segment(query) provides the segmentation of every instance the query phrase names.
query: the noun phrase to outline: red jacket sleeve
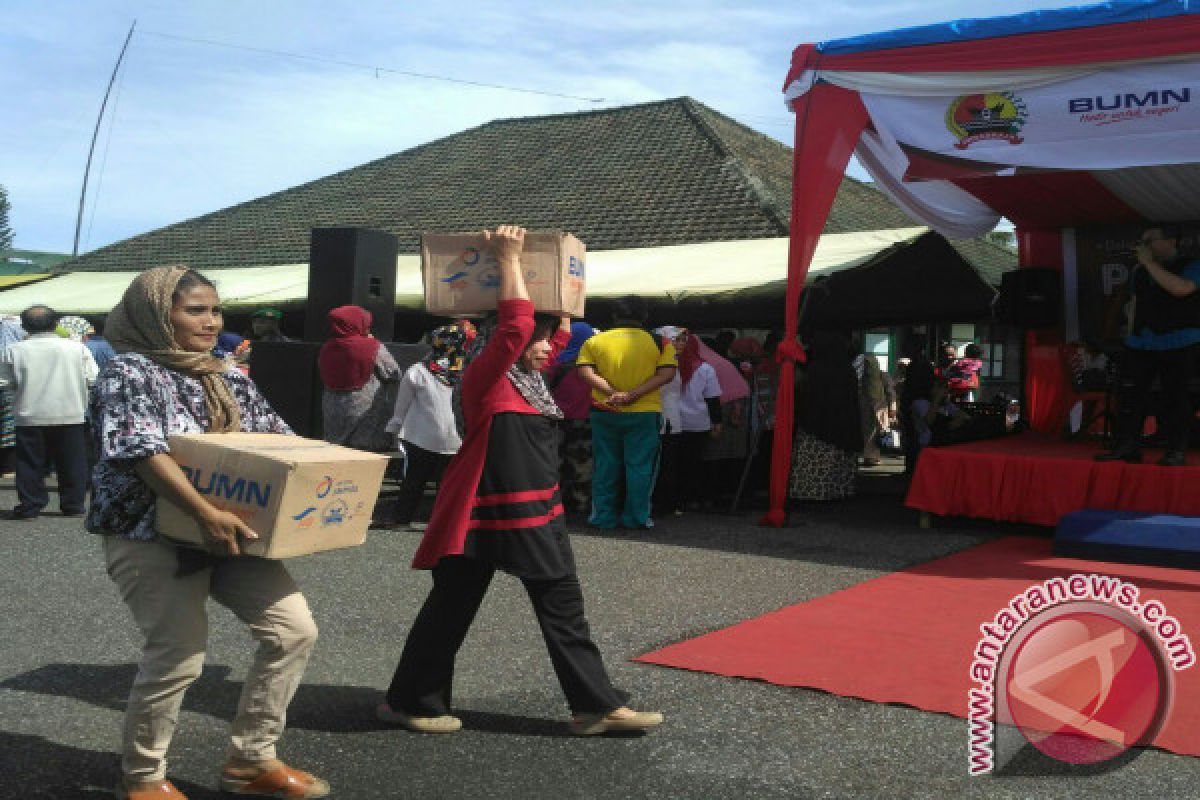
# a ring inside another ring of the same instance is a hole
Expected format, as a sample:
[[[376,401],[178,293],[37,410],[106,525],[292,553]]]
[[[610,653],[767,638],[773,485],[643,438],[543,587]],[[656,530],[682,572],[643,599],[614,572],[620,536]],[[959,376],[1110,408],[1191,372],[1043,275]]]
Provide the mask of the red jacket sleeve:
[[[480,402],[487,393],[494,388],[512,365],[518,360],[534,330],[534,306],[529,300],[514,299],[501,302],[498,307],[498,325],[483,350],[471,363],[464,374],[462,395],[464,403]]]
[[[547,367],[543,368],[543,372],[556,364],[559,355],[566,347],[570,341],[571,335],[569,331],[565,331],[560,328],[555,331],[550,340],[551,348],[551,353],[547,363]]]

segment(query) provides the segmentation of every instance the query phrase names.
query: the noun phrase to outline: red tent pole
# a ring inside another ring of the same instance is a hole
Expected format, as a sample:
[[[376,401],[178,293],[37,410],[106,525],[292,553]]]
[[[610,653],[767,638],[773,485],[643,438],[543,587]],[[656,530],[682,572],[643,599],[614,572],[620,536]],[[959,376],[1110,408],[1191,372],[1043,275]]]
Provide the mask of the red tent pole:
[[[828,84],[818,83],[810,91],[793,102],[796,123],[784,337],[775,354],[781,366],[777,391],[770,482],[770,508],[760,523],[780,528],[786,520],[785,507],[791,461],[793,429],[795,363],[805,357],[796,339],[801,294],[811,261],[849,160],[869,117],[858,93]]]
[[[1067,378],[1061,355],[1061,346],[1064,341],[1062,322],[1056,328],[1028,331],[1025,338],[1025,416],[1034,431],[1055,435],[1061,434],[1069,408]],[[1043,267],[1063,270],[1062,233],[1058,230],[1035,230],[1019,229],[1017,233],[1019,267]]]

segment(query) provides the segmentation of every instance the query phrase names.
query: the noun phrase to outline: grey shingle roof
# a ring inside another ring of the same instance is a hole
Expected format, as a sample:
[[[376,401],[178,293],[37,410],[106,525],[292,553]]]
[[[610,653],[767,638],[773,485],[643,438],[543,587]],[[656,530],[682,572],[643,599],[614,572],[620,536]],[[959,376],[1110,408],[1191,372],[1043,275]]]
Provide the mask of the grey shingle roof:
[[[535,229],[569,229],[595,250],[785,236],[790,208],[791,149],[687,97],[605,110],[494,121],[333,175],[108,245],[62,265],[66,270],[132,270],[177,262],[207,269],[307,262],[311,227],[362,225],[398,234],[401,252],[418,253],[419,232],[469,230],[514,221]],[[911,226],[912,221],[871,186],[847,177],[843,182],[825,231],[840,232]]]

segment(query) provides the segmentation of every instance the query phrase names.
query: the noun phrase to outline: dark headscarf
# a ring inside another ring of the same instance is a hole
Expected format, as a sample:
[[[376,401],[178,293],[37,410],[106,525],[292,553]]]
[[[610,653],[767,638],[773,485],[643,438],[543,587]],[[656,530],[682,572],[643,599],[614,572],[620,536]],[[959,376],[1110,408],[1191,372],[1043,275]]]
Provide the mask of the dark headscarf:
[[[468,331],[463,325],[455,324],[436,328],[430,334],[431,351],[423,361],[424,366],[440,382],[453,388],[461,378],[469,337]],[[471,335],[475,331],[472,326]]]
[[[366,309],[353,305],[346,305],[332,309],[328,314],[328,324],[333,337],[322,346],[317,360],[321,378],[326,388],[337,391],[354,391],[362,388],[372,376],[376,358],[381,343],[369,335],[372,316]]]
[[[560,420],[564,418],[563,413],[554,400],[540,372],[528,372],[522,368],[519,359],[507,370],[506,377],[528,403],[542,415],[552,419]],[[464,373],[474,359],[482,353],[494,334],[498,324],[498,320],[495,314],[491,314],[478,325],[475,337],[468,346],[463,368]],[[455,389],[452,401],[458,429],[463,436],[466,432],[465,419],[462,409],[462,395],[463,387],[461,383]]]
[[[223,332],[218,335],[216,347],[214,349],[214,354],[218,357],[222,357],[235,354],[238,348],[245,340],[242,336],[229,332]]]
[[[570,339],[567,345],[560,353],[555,363],[559,365],[570,365],[574,364],[584,343],[596,334],[592,325],[580,320],[572,322]]]
[[[857,377],[852,362],[848,337],[836,331],[817,331],[811,338],[808,362],[798,400],[798,422],[804,431],[846,452],[860,452],[863,447],[859,406],[859,393]]]

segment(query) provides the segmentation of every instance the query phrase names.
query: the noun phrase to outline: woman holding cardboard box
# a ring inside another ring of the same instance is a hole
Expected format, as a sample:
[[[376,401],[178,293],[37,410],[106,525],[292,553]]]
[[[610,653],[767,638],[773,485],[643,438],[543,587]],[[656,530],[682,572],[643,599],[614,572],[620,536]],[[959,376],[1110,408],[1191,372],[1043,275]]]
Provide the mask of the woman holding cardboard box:
[[[199,273],[179,266],[146,270],[132,282],[106,324],[106,335],[119,354],[102,371],[93,390],[91,410],[98,455],[88,530],[102,535],[107,569],[146,640],[127,706],[122,741],[122,778],[116,796],[133,800],[177,800],[185,797],[165,777],[167,753],[185,690],[201,674],[207,637],[206,600],[210,597],[245,621],[258,645],[232,726],[231,748],[220,777],[221,789],[239,795],[296,798],[322,798],[330,792],[326,781],[287,766],[276,759],[275,744],[282,731],[286,709],[298,685],[318,633],[305,599],[280,561],[238,557],[240,541],[258,537],[234,514],[214,508],[192,485],[169,454],[168,437],[173,434],[235,431],[292,433],[247,377],[211,353],[223,322],[214,285]],[[208,553],[173,546],[153,530],[157,497],[166,497],[195,516],[205,534]]]
[[[535,318],[520,266],[524,229],[505,225],[485,235],[500,265],[498,320],[492,331],[481,330],[471,351],[477,353],[462,378],[461,401],[466,428],[463,446],[448,467],[429,524],[412,566],[432,570],[433,587],[410,631],[384,704],[376,709],[379,719],[422,733],[451,733],[462,725],[449,711],[454,660],[497,568],[521,579],[533,604],[555,670],[573,715],[571,731],[584,736],[614,730],[645,730],[662,723],[662,714],[633,711],[625,706],[627,694],[613,687],[588,628],[573,555],[565,530],[558,478],[558,425],[563,416],[539,373],[569,340],[569,317],[563,317],[556,333],[552,324]]]

